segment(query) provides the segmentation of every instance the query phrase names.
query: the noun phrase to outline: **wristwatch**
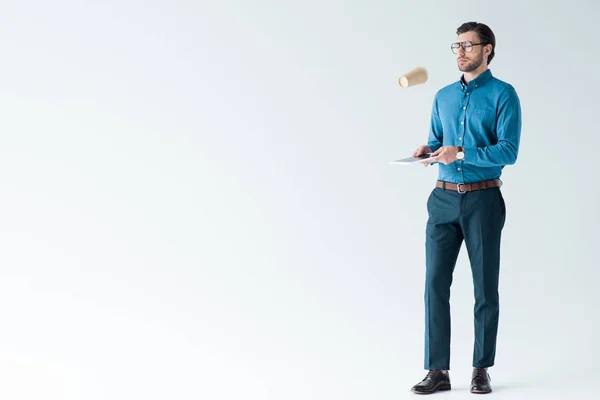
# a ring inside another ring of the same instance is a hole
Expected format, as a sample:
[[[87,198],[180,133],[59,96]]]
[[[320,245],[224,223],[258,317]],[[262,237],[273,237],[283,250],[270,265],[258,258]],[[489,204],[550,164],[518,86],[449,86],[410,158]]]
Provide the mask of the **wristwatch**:
[[[460,146],[458,146],[458,152],[456,156],[458,160],[464,160],[465,155],[464,153],[464,149]]]

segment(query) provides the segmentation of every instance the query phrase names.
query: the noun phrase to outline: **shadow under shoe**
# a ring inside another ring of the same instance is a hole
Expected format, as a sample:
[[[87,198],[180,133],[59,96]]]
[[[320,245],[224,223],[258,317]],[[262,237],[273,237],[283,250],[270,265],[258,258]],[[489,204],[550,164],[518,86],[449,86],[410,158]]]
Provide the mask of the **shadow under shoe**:
[[[449,372],[444,373],[440,370],[430,370],[427,374],[423,380],[419,383],[413,386],[411,389],[412,392],[418,394],[431,394],[437,391],[451,390],[451,385],[450,381]]]
[[[492,392],[491,383],[491,379],[485,368],[474,368],[472,375],[472,378],[470,390],[471,393],[483,394]]]

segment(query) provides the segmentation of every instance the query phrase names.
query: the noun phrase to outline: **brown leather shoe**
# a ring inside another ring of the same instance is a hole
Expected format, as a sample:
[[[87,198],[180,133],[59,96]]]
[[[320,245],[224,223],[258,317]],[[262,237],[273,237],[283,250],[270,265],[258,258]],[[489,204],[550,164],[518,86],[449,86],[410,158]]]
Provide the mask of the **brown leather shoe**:
[[[418,394],[430,394],[434,393],[439,390],[451,390],[451,385],[449,376],[449,372],[444,373],[440,370],[431,370],[421,382],[413,386],[411,389],[412,392]]]
[[[490,377],[485,368],[474,368],[472,375],[472,378],[470,390],[471,393],[483,394],[492,392],[491,381]]]

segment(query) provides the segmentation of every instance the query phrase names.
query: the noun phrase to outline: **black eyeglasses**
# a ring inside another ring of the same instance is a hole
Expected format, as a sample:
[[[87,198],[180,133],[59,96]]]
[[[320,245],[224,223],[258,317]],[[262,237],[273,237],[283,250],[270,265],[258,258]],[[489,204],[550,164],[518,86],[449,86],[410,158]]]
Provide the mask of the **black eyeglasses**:
[[[485,42],[477,43],[473,43],[469,41],[463,41],[465,42],[460,42],[454,43],[451,45],[451,49],[454,54],[457,54],[459,48],[461,47],[463,48],[465,52],[470,52],[473,50],[473,46],[480,45],[486,45],[490,43]]]

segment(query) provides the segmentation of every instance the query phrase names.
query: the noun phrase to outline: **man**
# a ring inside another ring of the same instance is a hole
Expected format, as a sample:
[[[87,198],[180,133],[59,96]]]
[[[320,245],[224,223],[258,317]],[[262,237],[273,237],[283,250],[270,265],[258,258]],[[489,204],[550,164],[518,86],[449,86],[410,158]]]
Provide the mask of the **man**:
[[[500,188],[502,167],[516,163],[521,133],[521,111],[519,98],[511,85],[494,77],[488,67],[495,54],[495,36],[487,25],[469,21],[457,29],[458,41],[450,46],[457,58],[458,68],[463,73],[459,81],[444,87],[436,93],[433,105],[428,143],[414,151],[414,157],[432,153],[436,160],[424,161],[425,165],[439,163],[438,180],[427,201],[428,219],[426,230],[425,337],[425,369],[429,371],[423,381],[412,387],[413,392],[423,394],[450,389],[450,288],[454,269],[461,245],[464,239],[471,266],[475,294],[473,369],[470,389],[472,393],[490,393],[492,389],[487,368],[494,365],[499,314],[499,295],[498,290],[501,234],[505,221],[505,204]]]

